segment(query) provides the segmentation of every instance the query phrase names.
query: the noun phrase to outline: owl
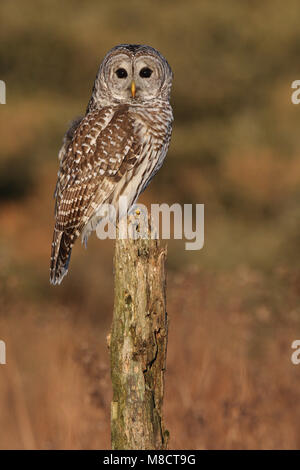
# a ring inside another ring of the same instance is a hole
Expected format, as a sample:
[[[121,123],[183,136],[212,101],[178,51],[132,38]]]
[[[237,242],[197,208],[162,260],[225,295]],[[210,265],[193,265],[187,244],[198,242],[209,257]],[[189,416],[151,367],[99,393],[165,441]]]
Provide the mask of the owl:
[[[129,209],[133,205],[162,165],[168,149],[172,130],[173,114],[169,101],[173,75],[170,66],[164,57],[154,48],[144,45],[133,45],[123,44],[115,47],[106,54],[96,76],[91,97],[84,117],[76,119],[65,134],[59,154],[59,168],[55,194],[55,223],[52,246],[50,269],[50,282],[55,285],[60,284],[68,269],[72,247],[80,236],[85,243],[90,234],[101,220],[101,208],[109,203],[117,207],[120,196],[126,196]]]

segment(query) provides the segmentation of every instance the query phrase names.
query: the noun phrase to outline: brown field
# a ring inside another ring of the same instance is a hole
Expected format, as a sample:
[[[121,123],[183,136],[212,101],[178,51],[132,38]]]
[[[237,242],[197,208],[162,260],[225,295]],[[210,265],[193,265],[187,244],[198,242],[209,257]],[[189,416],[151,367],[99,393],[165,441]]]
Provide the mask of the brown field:
[[[114,243],[91,237],[87,250],[75,245],[68,276],[60,287],[49,286],[49,256],[53,225],[53,194],[57,169],[57,154],[63,134],[70,120],[84,111],[98,66],[105,52],[116,44],[126,42],[149,44],[159,49],[169,60],[175,75],[172,99],[175,117],[174,135],[166,162],[140,200],[147,204],[154,202],[205,203],[205,247],[199,251],[184,251],[184,242],[169,241],[167,303],[170,323],[165,403],[165,420],[170,433],[170,449],[300,449],[300,368],[291,363],[291,343],[300,337],[300,209],[300,107],[291,104],[291,82],[300,78],[299,1],[212,2],[192,0],[184,5],[178,0],[139,2],[135,0],[109,2],[53,1],[51,9],[41,2],[16,0],[0,4],[0,77],[7,85],[7,104],[0,107],[0,338],[7,343],[7,365],[0,365],[0,449],[98,449],[111,447],[109,426],[111,391],[109,361],[106,339],[111,324],[113,289],[112,260]]]

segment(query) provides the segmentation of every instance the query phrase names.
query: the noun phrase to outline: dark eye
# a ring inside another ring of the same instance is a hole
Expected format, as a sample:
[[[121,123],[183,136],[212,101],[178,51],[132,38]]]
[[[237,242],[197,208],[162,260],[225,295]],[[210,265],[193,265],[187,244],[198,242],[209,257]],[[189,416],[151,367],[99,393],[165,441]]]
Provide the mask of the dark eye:
[[[143,67],[145,68],[142,68],[139,75],[143,78],[149,78],[151,76],[152,72],[153,71],[149,68],[147,67]]]
[[[117,77],[121,79],[122,78],[126,78],[128,74],[127,75],[127,71],[123,68],[118,68],[120,69],[117,69],[115,73],[116,73]]]

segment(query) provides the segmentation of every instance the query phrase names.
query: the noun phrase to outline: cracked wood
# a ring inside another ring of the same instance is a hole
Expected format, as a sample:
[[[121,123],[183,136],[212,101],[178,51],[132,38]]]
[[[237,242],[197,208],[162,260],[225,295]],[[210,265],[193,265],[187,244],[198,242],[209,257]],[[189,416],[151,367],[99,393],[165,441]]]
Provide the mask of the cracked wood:
[[[111,436],[113,449],[166,449],[169,431],[165,430],[162,410],[164,391],[164,374],[166,363],[168,323],[166,310],[165,273],[166,247],[162,247],[160,240],[116,240],[114,264],[115,287],[114,302],[114,310],[110,341],[111,371],[113,390],[113,398],[111,408]]]

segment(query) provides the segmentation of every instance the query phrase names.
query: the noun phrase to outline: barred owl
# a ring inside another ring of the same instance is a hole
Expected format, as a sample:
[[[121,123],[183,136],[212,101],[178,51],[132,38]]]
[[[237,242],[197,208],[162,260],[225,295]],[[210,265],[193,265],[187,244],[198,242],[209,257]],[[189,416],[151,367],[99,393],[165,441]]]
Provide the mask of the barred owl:
[[[59,164],[58,178],[55,193],[55,223],[51,253],[50,282],[59,285],[68,270],[72,247],[79,236],[85,241],[101,219],[101,207],[105,204],[116,206],[121,195],[126,195],[129,207],[133,205],[161,166],[167,153],[171,135],[173,116],[169,101],[172,82],[172,71],[164,57],[156,50],[149,46],[124,44],[115,47],[108,52],[101,64],[95,80],[91,98],[88,104],[85,116],[74,121],[64,137],[63,144],[59,154]]]

